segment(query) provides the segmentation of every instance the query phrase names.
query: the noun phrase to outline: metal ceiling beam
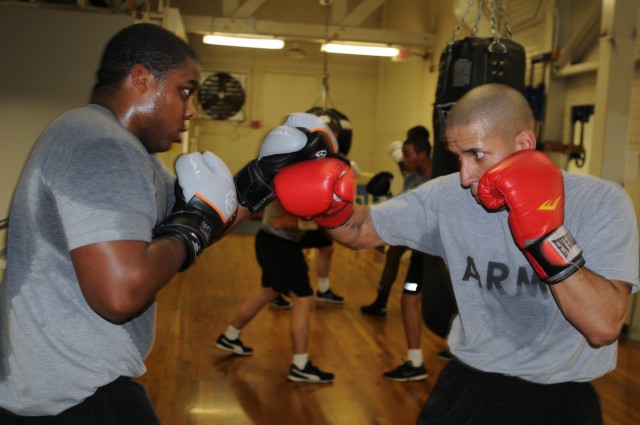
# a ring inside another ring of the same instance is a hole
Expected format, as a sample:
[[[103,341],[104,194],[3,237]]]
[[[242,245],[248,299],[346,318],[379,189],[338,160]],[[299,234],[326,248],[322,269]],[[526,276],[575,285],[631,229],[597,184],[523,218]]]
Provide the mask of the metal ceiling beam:
[[[374,12],[383,4],[385,3],[385,0],[363,0],[343,19],[339,23],[346,26],[359,26]]]
[[[242,19],[235,19],[220,17],[214,18],[196,15],[182,15],[187,33],[203,35],[215,32],[264,35],[321,43],[325,41],[325,25],[258,20],[252,18]],[[329,25],[329,38],[334,41],[348,41],[393,44],[409,47],[418,47],[430,50],[433,46],[435,37],[434,33],[421,33],[345,26]]]
[[[600,31],[599,25],[602,17],[602,7],[599,2],[594,5],[580,26],[575,32],[564,48],[562,48],[559,56],[555,63],[556,67],[562,67],[580,59],[597,41]]]
[[[267,0],[246,0],[241,6],[239,0],[223,0],[222,9],[223,16],[231,18],[248,18],[252,16]]]
[[[239,0],[223,0],[222,8],[222,12],[223,16],[229,17],[233,15],[233,14],[238,8],[239,4]]]
[[[237,18],[246,18],[250,17],[262,6],[266,3],[267,0],[247,0],[244,4],[237,9],[232,15],[232,17]]]
[[[338,23],[347,16],[348,9],[347,0],[333,0],[332,4],[329,7],[331,8],[330,13],[331,11],[331,18],[330,22],[336,24],[334,23]]]

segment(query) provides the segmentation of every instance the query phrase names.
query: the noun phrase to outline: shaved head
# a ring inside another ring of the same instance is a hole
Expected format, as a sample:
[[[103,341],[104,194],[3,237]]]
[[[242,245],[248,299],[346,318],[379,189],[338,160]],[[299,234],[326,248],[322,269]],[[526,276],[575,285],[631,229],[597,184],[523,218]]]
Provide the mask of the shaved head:
[[[460,99],[451,110],[446,119],[446,129],[471,126],[482,128],[485,134],[508,139],[513,139],[516,135],[525,130],[534,130],[534,118],[530,105],[520,92],[508,86],[500,84],[484,84],[471,90]]]

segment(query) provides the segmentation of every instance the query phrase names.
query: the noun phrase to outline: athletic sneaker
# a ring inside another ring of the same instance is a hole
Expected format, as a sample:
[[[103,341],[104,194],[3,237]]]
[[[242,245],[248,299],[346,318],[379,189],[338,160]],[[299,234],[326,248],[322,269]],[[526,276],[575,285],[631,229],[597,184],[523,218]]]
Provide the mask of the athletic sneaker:
[[[449,361],[453,359],[454,357],[447,348],[446,350],[440,351],[437,355],[437,357],[442,360]]]
[[[287,378],[288,380],[293,382],[316,383],[328,383],[332,382],[334,378],[334,374],[322,371],[310,362],[312,361],[307,361],[304,369],[300,369],[294,364],[292,364]]]
[[[362,306],[361,308],[361,312],[365,314],[374,315],[383,317],[386,316],[387,311],[386,307],[379,305],[374,302],[374,303],[371,304],[366,306]]]
[[[292,304],[281,295],[279,295],[271,301],[270,302],[270,306],[271,306],[278,309],[290,309],[292,305]]]
[[[249,356],[253,354],[253,348],[244,346],[242,342],[239,338],[232,340],[228,339],[224,334],[221,334],[216,341],[215,344],[216,347],[221,350],[231,352],[237,355],[244,356]]]
[[[332,303],[336,304],[340,304],[344,303],[344,297],[340,296],[336,294],[330,289],[326,290],[328,291],[323,292],[317,291],[316,294],[316,298],[318,301]]]
[[[391,371],[383,373],[384,378],[389,380],[396,381],[408,381],[423,380],[427,378],[428,374],[424,364],[418,367],[413,366],[412,361],[407,361],[402,365]]]

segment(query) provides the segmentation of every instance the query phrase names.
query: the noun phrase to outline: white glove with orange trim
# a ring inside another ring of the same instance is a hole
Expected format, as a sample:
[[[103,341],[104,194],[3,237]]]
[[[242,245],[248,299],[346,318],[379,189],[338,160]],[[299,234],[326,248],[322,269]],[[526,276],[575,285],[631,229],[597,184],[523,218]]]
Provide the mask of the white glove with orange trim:
[[[194,152],[180,156],[176,163],[176,170],[177,178],[175,186],[176,202],[170,215],[160,224],[153,229],[153,237],[168,236],[176,236],[184,242],[187,252],[187,256],[181,270],[187,269],[204,249],[224,234],[234,221],[237,215],[237,201],[234,181],[229,169],[222,160],[211,152],[198,153]]]

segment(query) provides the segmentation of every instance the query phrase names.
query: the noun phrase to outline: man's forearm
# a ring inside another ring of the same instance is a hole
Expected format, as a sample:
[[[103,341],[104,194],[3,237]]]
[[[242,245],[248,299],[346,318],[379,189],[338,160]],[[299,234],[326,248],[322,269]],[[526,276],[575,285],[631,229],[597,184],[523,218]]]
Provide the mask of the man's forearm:
[[[369,208],[361,206],[355,206],[353,214],[350,219],[341,226],[333,229],[328,229],[333,239],[353,249],[360,249],[373,248],[381,245],[385,243],[378,235],[372,223]]]
[[[557,303],[565,316],[587,339],[592,346],[601,346],[613,342],[618,336],[624,323],[631,286],[625,282],[608,280],[584,267],[564,281],[550,286]]]

